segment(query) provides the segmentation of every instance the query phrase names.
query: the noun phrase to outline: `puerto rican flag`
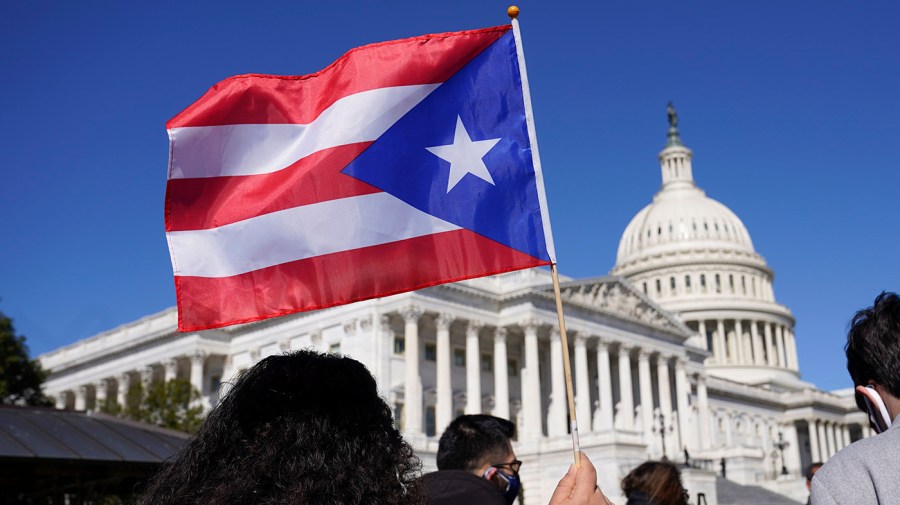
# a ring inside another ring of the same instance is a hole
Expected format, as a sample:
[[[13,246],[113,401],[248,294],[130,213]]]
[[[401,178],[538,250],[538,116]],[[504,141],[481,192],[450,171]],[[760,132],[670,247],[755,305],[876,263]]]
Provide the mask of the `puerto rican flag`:
[[[174,270],[180,331],[201,330],[338,305],[465,279],[555,263],[554,250],[542,180],[521,68],[524,64],[510,26],[430,35],[354,48],[324,70],[305,76],[243,75],[225,79],[166,124],[171,144],[165,208],[166,232]]]

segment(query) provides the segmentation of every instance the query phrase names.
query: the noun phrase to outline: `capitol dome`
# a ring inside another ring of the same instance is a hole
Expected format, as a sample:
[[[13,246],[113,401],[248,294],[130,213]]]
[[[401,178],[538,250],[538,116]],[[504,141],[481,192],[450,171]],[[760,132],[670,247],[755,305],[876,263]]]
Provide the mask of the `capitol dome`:
[[[738,216],[723,204],[707,196],[694,182],[692,164],[693,151],[683,145],[677,126],[677,116],[670,104],[668,142],[658,156],[662,173],[662,185],[649,204],[639,211],[626,227],[619,244],[616,264],[611,273],[626,278],[652,300],[678,314],[687,325],[699,333],[694,344],[712,353],[707,364],[726,378],[754,383],[796,381],[798,367],[793,331],[794,320],[790,310],[776,302],[772,283],[774,275],[762,256],[756,252],[748,230]]]

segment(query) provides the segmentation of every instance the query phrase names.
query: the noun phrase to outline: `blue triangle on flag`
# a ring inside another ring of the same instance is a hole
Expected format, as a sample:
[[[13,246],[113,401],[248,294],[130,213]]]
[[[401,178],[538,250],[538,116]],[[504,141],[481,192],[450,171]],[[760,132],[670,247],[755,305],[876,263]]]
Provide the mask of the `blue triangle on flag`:
[[[345,168],[342,172],[378,188],[427,213],[534,257],[550,261],[545,241],[533,163],[526,123],[522,87],[513,35],[511,30],[477,56],[406,114]],[[426,148],[453,144],[458,117],[461,121],[472,141],[500,139],[482,158],[494,184],[468,172],[448,191],[451,163],[432,153]]]

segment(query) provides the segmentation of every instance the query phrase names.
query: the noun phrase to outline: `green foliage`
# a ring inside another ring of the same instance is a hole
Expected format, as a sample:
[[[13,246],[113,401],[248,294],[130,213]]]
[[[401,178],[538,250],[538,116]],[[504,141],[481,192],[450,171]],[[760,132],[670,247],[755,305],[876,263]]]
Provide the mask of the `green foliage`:
[[[106,405],[101,406],[101,410],[134,420],[144,422],[171,429],[188,432],[195,432],[203,419],[203,409],[200,403],[201,395],[187,380],[175,378],[165,382],[154,382],[147,388],[140,382],[133,383],[126,394],[125,406],[121,407],[108,401]]]
[[[6,404],[29,405],[50,405],[49,400],[43,395],[42,386],[47,374],[42,369],[39,362],[29,358],[24,336],[17,336],[11,319],[0,313],[0,403]]]

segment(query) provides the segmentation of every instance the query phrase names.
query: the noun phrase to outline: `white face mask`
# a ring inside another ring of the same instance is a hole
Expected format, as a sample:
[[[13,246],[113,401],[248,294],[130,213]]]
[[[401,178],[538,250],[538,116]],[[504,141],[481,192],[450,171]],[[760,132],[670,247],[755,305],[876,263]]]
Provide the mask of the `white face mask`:
[[[861,395],[865,402],[872,427],[877,433],[881,433],[887,430],[891,425],[892,421],[885,405],[882,399],[873,386],[857,386],[855,390],[857,394]]]

